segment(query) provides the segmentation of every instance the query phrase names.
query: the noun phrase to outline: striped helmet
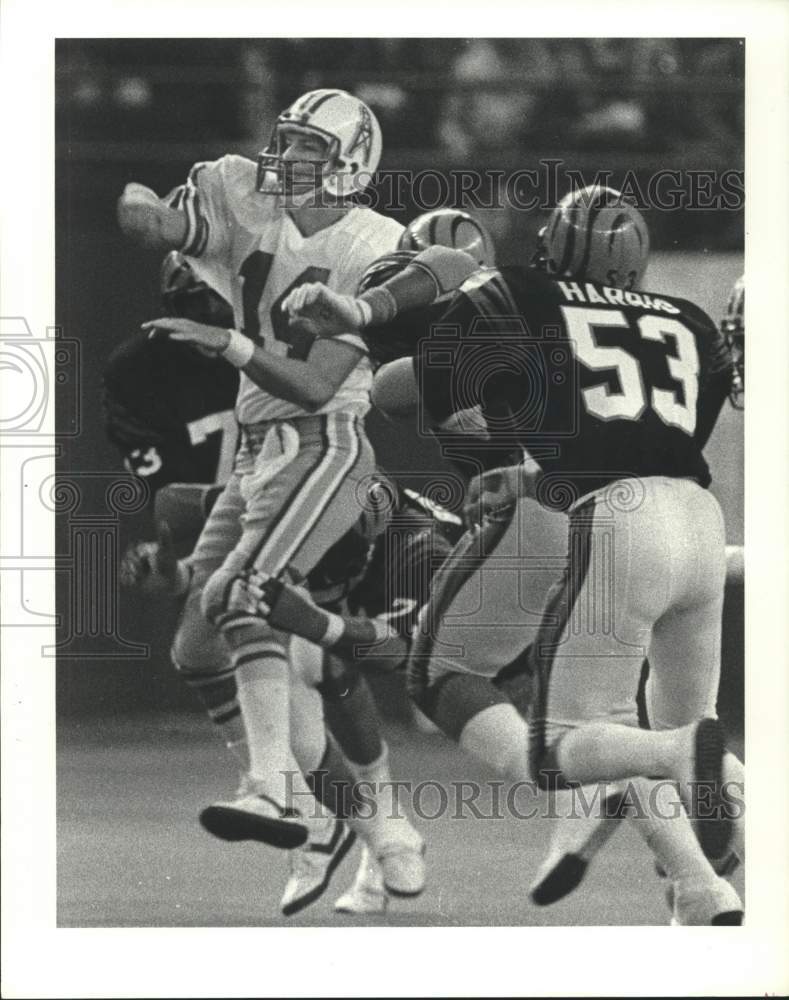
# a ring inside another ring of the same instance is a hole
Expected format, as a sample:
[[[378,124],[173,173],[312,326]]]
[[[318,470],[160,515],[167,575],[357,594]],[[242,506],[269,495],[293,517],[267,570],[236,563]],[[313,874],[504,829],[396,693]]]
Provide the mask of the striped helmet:
[[[617,288],[634,289],[640,284],[648,261],[649,237],[647,226],[640,212],[622,199],[621,193],[611,188],[593,185],[571,193],[561,200],[552,213],[546,226],[540,231],[537,257],[534,262],[551,274],[589,280]]]
[[[172,251],[164,257],[160,270],[160,289],[163,307],[167,315],[181,317],[202,323],[226,328],[236,326],[232,307],[226,299],[197,275],[189,261],[180,252]]]
[[[743,409],[744,383],[744,337],[745,331],[744,320],[745,281],[743,275],[735,283],[730,293],[727,305],[726,314],[721,322],[721,331],[732,354],[734,368],[732,386],[730,397],[733,406],[738,409]]]
[[[416,251],[400,249],[384,255],[372,262],[365,271],[358,286],[356,294],[360,295],[367,290],[379,286],[405,269],[416,255]]]
[[[444,208],[422,214],[411,222],[401,236],[398,246],[401,250],[421,251],[433,245],[440,245],[462,250],[470,255],[482,266],[491,267],[495,266],[493,246],[490,236],[481,224],[468,214],[459,210]]]
[[[379,123],[370,108],[357,97],[339,89],[319,89],[307,93],[299,98],[277,118],[269,145],[258,157],[257,191],[267,194],[285,195],[286,169],[282,159],[284,134],[295,132],[320,137],[327,145],[327,157],[316,177],[316,190],[322,189],[333,198],[345,198],[361,191],[369,184],[380,160],[382,148],[382,135]]]

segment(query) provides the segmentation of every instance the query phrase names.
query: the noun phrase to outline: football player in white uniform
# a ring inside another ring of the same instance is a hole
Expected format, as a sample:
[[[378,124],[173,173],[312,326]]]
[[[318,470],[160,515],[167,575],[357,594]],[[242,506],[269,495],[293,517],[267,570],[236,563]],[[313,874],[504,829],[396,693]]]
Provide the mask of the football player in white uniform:
[[[232,476],[212,511],[193,555],[191,592],[201,594],[200,609],[207,622],[220,628],[229,645],[249,737],[251,785],[239,800],[214,806],[207,817],[214,834],[231,839],[254,826],[256,839],[288,848],[305,843],[309,818],[294,816],[286,799],[286,775],[295,774],[292,792],[305,795],[290,749],[288,661],[284,637],[236,606],[237,581],[257,567],[275,575],[288,566],[303,577],[360,516],[357,488],[375,469],[362,421],[369,406],[371,371],[363,340],[353,331],[330,338],[316,336],[313,324],[289,325],[280,308],[286,296],[303,282],[321,280],[339,293],[353,293],[368,263],[396,246],[403,226],[353,203],[351,196],[366,187],[382,152],[380,128],[370,109],[358,99],[340,90],[318,90],[302,96],[277,119],[269,148],[254,162],[235,155],[194,166],[186,183],[164,200],[143,185],[128,184],[118,204],[122,231],[145,246],[183,251],[199,274],[232,303],[238,329],[226,330],[175,317],[155,318],[145,329],[194,346],[242,370],[236,412],[241,428],[241,446]],[[195,642],[201,642],[195,605]]]

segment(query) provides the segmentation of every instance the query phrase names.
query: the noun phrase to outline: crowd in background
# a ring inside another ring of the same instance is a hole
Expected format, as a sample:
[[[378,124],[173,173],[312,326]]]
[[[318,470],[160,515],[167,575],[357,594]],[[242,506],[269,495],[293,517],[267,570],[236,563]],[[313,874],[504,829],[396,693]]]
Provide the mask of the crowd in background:
[[[58,107],[86,138],[145,136],[150,139],[187,141],[204,134],[264,143],[263,124],[301,92],[335,81],[363,97],[379,115],[389,149],[430,150],[455,163],[496,154],[501,147],[554,149],[611,147],[657,153],[692,149],[707,156],[728,161],[742,149],[744,47],[738,39],[376,39],[182,40],[69,40],[58,78]]]

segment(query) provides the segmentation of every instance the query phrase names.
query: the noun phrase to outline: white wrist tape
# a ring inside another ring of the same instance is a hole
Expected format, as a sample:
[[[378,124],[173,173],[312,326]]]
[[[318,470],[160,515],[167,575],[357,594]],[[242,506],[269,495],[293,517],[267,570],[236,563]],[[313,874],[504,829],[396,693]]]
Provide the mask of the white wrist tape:
[[[243,368],[250,360],[254,354],[255,346],[252,340],[235,330],[230,330],[230,341],[221,356],[237,368]]]
[[[369,326],[373,317],[372,309],[369,303],[362,298],[355,299],[355,304],[358,310],[360,317],[359,327],[362,328]]]

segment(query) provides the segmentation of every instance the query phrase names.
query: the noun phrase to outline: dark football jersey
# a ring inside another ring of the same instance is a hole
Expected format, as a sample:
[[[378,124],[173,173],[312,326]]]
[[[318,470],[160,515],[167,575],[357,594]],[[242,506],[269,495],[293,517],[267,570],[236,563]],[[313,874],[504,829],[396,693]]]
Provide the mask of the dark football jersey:
[[[522,445],[543,469],[537,496],[547,505],[565,509],[577,498],[618,479],[651,476],[690,477],[706,487],[711,479],[702,451],[731,386],[731,358],[723,337],[705,312],[686,300],[644,292],[630,292],[591,283],[557,279],[533,269],[520,267],[478,272],[458,291],[428,340],[421,341],[414,367],[425,405],[435,420],[444,420],[451,413],[475,404],[482,406],[493,438]]]
[[[349,596],[349,607],[354,614],[363,611],[369,617],[385,616],[400,635],[409,638],[416,624],[419,612],[428,599],[430,581],[464,531],[464,525],[460,518],[412,490],[397,488],[397,500],[385,530],[377,538],[364,577]]]
[[[417,352],[419,340],[425,337],[433,322],[439,320],[447,308],[448,300],[444,298],[437,303],[425,308],[405,311],[389,323],[368,327],[363,332],[363,338],[371,359],[375,367],[405,357],[413,356]]]
[[[104,374],[105,427],[109,438],[121,451],[125,467],[134,474],[145,477],[154,492],[166,483],[222,483],[229,477],[236,448],[238,434],[234,411],[239,379],[237,370],[225,363],[204,356],[189,346],[160,337],[152,339],[140,333],[123,342],[110,356]]]

